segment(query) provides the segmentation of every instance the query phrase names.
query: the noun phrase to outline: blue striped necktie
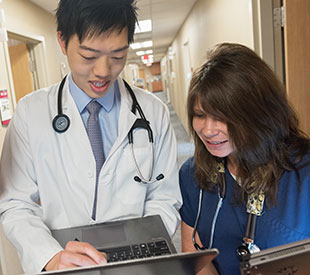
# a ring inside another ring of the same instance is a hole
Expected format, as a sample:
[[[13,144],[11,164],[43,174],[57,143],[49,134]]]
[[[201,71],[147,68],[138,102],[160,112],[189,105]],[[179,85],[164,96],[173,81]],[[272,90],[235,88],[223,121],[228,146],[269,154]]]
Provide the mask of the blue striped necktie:
[[[86,108],[89,113],[89,117],[87,121],[87,132],[90,142],[96,163],[96,180],[95,193],[93,210],[92,217],[94,221],[96,218],[97,192],[98,186],[98,179],[101,168],[104,162],[104,155],[102,137],[98,115],[102,106],[96,101],[91,101],[86,107]]]

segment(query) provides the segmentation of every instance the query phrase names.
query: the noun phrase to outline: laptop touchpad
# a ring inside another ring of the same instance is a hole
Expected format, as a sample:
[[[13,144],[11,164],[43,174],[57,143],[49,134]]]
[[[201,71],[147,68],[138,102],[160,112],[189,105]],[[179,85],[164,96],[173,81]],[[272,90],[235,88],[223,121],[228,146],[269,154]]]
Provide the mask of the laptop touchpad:
[[[91,244],[96,247],[101,247],[110,244],[123,241],[126,241],[126,236],[123,225],[119,224],[120,225],[114,225],[102,227],[92,227],[85,229],[82,230],[82,238],[84,242],[87,242]]]

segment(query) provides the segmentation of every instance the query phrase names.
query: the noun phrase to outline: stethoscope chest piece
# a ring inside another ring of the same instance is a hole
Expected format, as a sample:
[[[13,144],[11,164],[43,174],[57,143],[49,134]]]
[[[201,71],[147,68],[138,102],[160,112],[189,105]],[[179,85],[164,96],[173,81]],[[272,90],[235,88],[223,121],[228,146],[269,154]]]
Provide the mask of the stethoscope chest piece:
[[[64,114],[58,114],[53,120],[53,127],[56,132],[61,133],[65,132],[69,127],[70,125],[70,120],[68,116]]]
[[[67,76],[65,76],[61,82],[58,91],[58,96],[57,100],[58,106],[57,104],[58,109],[58,113],[54,118],[52,122],[52,125],[55,131],[59,133],[63,133],[64,132],[69,128],[70,124],[70,120],[68,116],[62,113],[62,97],[63,87],[65,83]]]

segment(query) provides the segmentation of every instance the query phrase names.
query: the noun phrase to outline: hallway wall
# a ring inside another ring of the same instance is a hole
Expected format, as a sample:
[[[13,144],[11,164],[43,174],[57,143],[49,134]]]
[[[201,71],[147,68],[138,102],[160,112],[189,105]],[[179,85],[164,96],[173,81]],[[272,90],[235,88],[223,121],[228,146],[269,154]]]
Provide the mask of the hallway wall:
[[[33,36],[42,36],[44,39],[44,48],[46,57],[47,77],[47,85],[49,85],[58,82],[61,77],[60,63],[66,63],[66,59],[61,52],[56,36],[56,22],[55,16],[42,9],[29,1],[19,0],[3,0],[3,6],[6,18],[6,27],[8,31],[26,36],[28,35]]]
[[[38,60],[43,64],[44,70],[39,72],[45,80],[41,82],[41,87],[50,85],[61,80],[61,63],[67,64],[66,59],[61,52],[56,36],[56,26],[54,16],[35,5],[32,2],[23,0],[4,0],[0,6],[4,11],[6,21],[4,25],[5,28],[10,34],[19,36],[34,43],[41,43],[40,49],[37,49],[37,54],[40,50],[43,60]],[[7,42],[0,42],[0,89],[7,89],[8,91],[11,102],[11,109],[13,114],[14,106],[13,83],[8,52],[8,47]],[[0,153],[2,148],[6,127],[0,123]],[[39,41],[35,41],[37,37]]]
[[[191,71],[198,67],[204,60],[208,49],[221,42],[234,42],[243,44],[254,49],[253,17],[252,14],[252,1],[236,0],[198,0],[172,44],[170,50],[162,61],[162,66],[166,67],[168,71],[166,82],[166,86],[169,90],[169,99],[185,128],[187,128],[187,121],[185,109],[186,105],[187,85],[186,77],[191,77],[185,73],[186,60],[185,59],[184,51],[189,51],[189,56]]]

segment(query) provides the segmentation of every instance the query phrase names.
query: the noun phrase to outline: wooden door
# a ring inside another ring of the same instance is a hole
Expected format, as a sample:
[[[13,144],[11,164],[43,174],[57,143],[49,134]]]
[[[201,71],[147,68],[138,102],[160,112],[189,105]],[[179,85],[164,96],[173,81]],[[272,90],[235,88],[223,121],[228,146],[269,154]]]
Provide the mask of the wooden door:
[[[285,77],[288,96],[299,116],[302,130],[306,132],[310,137],[310,28],[310,0],[284,0],[283,4],[284,4],[286,14],[284,30],[285,69]]]
[[[26,44],[22,43],[22,44],[15,45],[9,47],[9,51],[11,67],[15,92],[16,102],[22,97],[30,92],[34,90],[34,85],[32,73],[30,70],[30,59]]]

